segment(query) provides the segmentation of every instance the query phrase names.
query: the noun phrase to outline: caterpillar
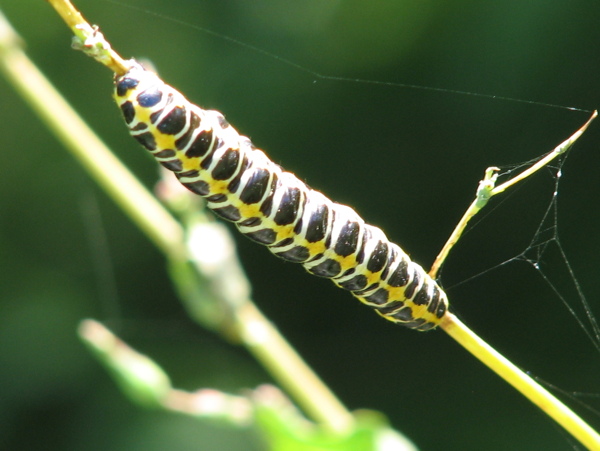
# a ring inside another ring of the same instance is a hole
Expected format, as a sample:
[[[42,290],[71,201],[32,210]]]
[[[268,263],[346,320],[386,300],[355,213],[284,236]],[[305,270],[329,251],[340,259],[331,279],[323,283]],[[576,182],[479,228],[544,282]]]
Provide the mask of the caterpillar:
[[[131,60],[128,72],[115,77],[115,99],[121,110],[131,135],[154,156],[159,163],[174,173],[184,186],[205,199],[209,208],[218,216],[235,224],[241,233],[252,240],[267,247],[275,255],[290,262],[300,263],[310,274],[331,279],[336,285],[346,290],[388,320],[416,330],[424,331],[437,327],[448,308],[447,296],[437,283],[397,245],[389,241],[381,229],[366,223],[352,208],[334,202],[273,162],[246,137],[239,134],[218,111],[203,109],[191,103],[177,90],[163,82],[157,75]]]

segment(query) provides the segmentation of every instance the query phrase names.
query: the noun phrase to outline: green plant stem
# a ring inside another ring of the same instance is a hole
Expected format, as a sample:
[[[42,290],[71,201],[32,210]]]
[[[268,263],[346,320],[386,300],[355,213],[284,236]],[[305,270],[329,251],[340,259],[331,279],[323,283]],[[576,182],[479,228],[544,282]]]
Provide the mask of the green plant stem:
[[[266,319],[253,303],[248,303],[235,312],[240,333],[244,342],[248,349],[270,372],[276,380],[280,381],[284,389],[296,400],[302,400],[301,405],[306,412],[334,431],[341,432],[348,431],[354,422],[353,417],[345,409],[339,401],[310,368],[270,322]],[[306,394],[310,394],[307,400]]]
[[[498,175],[499,168],[495,167],[491,167],[487,168],[484,178],[480,181],[477,191],[476,197],[465,212],[436,258],[428,274],[435,280],[442,265],[445,261],[450,251],[459,240],[469,221],[485,206],[492,197],[503,192],[507,189],[532,175],[566,152],[587,129],[591,123],[599,114],[595,109],[590,118],[574,133],[566,140],[559,145],[536,163],[500,185],[495,186]]]
[[[477,358],[517,390],[570,433],[585,446],[591,450],[600,450],[600,435],[565,405],[542,387],[535,381],[489,345],[468,328],[457,318],[449,312],[444,317],[440,326],[444,331]]]
[[[15,88],[63,145],[73,154],[96,181],[163,253],[170,259],[186,261],[189,255],[185,241],[184,230],[178,222],[128,170],[82,120],[26,55],[20,47],[21,40],[4,17],[0,13],[0,69]],[[286,360],[295,364],[285,369],[278,366],[273,371],[269,366],[282,358],[282,352],[293,352],[293,348],[278,333],[252,303],[252,325],[244,324],[249,314],[236,314],[238,329],[246,331],[257,325],[262,325],[257,329],[267,330],[270,337],[279,337],[271,342],[259,341],[250,332],[241,335],[252,339],[250,343],[244,343],[252,353],[260,357],[260,361],[281,385],[289,389],[298,403],[316,421],[331,431],[344,432],[352,427],[353,417],[329,389],[295,352]],[[310,379],[305,386],[299,375]]]
[[[83,121],[27,56],[17,44],[21,41],[14,32],[10,33],[11,28],[4,18],[0,16],[0,37],[5,37],[0,44],[0,68],[10,82],[58,139],[78,160],[99,184],[134,221],[161,251],[167,255],[183,257],[187,254],[183,240],[184,232],[179,224],[160,204],[155,198],[125,167]]]

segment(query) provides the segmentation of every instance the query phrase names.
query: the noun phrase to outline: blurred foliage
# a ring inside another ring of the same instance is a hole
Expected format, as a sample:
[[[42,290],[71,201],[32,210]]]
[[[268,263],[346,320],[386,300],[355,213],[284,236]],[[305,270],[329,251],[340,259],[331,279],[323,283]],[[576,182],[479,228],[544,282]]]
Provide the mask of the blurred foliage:
[[[486,166],[526,161],[551,149],[584,122],[586,114],[556,108],[433,91],[320,79],[315,73],[460,90],[584,108],[597,108],[600,95],[597,87],[600,4],[592,2],[356,1],[323,2],[158,0],[80,1],[76,3],[122,54],[150,58],[164,78],[204,107],[218,109],[240,130],[282,164],[337,201],[352,205],[370,222],[379,226],[424,266],[431,262],[470,200]],[[176,299],[161,256],[91,182],[4,81],[0,79],[0,146],[5,156],[0,184],[0,448],[8,449],[211,449],[261,449],[257,437],[158,412],[139,411],[124,400],[77,340],[75,330],[79,318],[94,317],[104,321],[138,349],[156,359],[180,388],[213,387],[232,392],[268,381],[268,376],[244,353],[193,325]],[[239,238],[239,249],[254,287],[254,299],[349,407],[380,410],[423,450],[572,450],[571,441],[545,416],[441,333],[418,334],[386,323],[329,282],[306,276],[302,269],[273,259],[267,251]],[[468,234],[444,267],[443,279],[455,310],[477,332],[525,369],[565,390],[599,393],[600,357],[561,304],[530,267],[514,263],[459,286],[454,285],[517,254],[528,244],[552,195],[553,182],[542,175],[519,190]],[[83,116],[150,187],[157,178],[155,165],[129,137],[112,102],[110,73],[69,48],[70,33],[43,0],[0,1],[0,6],[27,43],[29,53]],[[582,287],[596,312],[600,296],[597,275],[600,217],[596,207],[599,131],[596,123],[576,146],[563,170],[559,199],[560,238]],[[201,26],[279,56],[280,60],[203,32]],[[566,271],[558,269],[557,281],[570,280]],[[291,60],[310,72],[282,62]]]

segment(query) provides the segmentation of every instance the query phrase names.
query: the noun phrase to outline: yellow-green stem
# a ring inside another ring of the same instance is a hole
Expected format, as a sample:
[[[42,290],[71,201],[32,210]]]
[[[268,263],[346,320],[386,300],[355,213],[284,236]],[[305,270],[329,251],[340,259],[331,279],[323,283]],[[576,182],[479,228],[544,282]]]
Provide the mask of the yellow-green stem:
[[[575,142],[587,129],[591,123],[599,113],[595,110],[587,121],[573,134],[536,163],[500,185],[495,186],[499,168],[493,167],[487,168],[484,178],[480,182],[477,191],[477,196],[465,212],[435,260],[428,274],[433,278],[436,279],[443,263],[444,263],[450,251],[459,240],[469,221],[486,205],[490,198],[505,191],[505,190],[532,175],[568,150]]]
[[[136,223],[166,255],[185,255],[186,251],[183,245],[183,230],[179,224],[160,204],[155,198],[123,165],[110,151],[102,141],[96,136],[19,47],[0,44],[1,53],[0,66],[6,77],[60,141],[80,162],[92,175],[102,187]]]
[[[600,450],[600,435],[565,405],[542,387],[535,381],[489,345],[479,337],[451,313],[447,313],[440,324],[442,329],[462,346],[537,406],[546,414],[552,418],[585,446],[591,450]]]
[[[186,261],[188,257],[183,228],[144,186],[140,183],[81,119],[19,47],[21,40],[0,13],[0,68],[15,88],[68,150],[72,153],[99,184],[165,255],[172,259]],[[244,343],[275,378],[295,396],[298,403],[316,421],[331,431],[346,432],[352,427],[353,417],[328,388],[297,354],[255,306],[248,301],[242,304],[252,306],[236,315],[238,329],[245,332],[242,336],[252,341]],[[257,325],[274,339],[270,342],[257,340],[248,330]],[[286,372],[278,363],[285,352],[289,353],[285,360],[290,364]],[[72,21],[84,19],[79,15],[71,15]],[[302,377],[306,377],[308,382],[304,385]],[[243,322],[252,320],[250,325]]]

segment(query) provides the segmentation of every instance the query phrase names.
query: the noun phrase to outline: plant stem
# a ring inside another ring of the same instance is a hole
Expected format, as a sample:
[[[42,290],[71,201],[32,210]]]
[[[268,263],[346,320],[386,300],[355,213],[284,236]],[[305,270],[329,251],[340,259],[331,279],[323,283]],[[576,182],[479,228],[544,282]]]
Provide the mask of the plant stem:
[[[599,114],[595,109],[590,117],[579,129],[563,142],[536,163],[500,185],[494,186],[498,175],[497,173],[500,169],[496,167],[491,167],[487,168],[484,178],[480,181],[477,191],[476,197],[465,212],[435,260],[428,274],[436,280],[439,271],[450,251],[459,240],[468,223],[488,202],[490,198],[505,191],[505,190],[530,176],[547,165],[555,159],[566,152],[587,129],[591,123]]]
[[[585,446],[592,450],[600,450],[600,435],[565,405],[535,381],[480,338],[456,317],[448,312],[444,317],[440,326],[443,330],[478,359],[511,385],[570,433]]]
[[[98,183],[115,201],[134,222],[170,260],[188,261],[189,257],[184,230],[180,224],[113,154],[78,115],[30,60],[20,46],[21,40],[4,17],[0,13],[0,68],[15,88],[66,148],[71,152]],[[329,389],[300,357],[250,300],[243,299],[238,312],[234,312],[237,327],[245,345],[259,360],[280,384],[288,389],[301,407],[326,429],[338,432],[346,432],[353,426],[353,417]],[[75,25],[84,20],[80,14],[68,15]],[[262,337],[266,331],[270,340],[260,340],[255,331],[260,331]],[[66,1],[51,1],[53,6]],[[283,367],[281,362],[287,362],[288,367]]]

